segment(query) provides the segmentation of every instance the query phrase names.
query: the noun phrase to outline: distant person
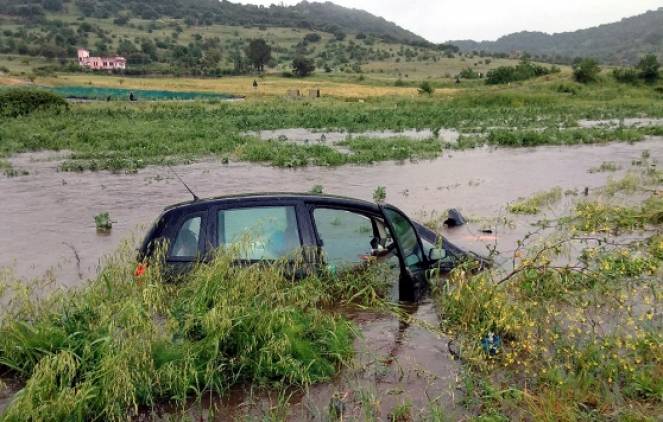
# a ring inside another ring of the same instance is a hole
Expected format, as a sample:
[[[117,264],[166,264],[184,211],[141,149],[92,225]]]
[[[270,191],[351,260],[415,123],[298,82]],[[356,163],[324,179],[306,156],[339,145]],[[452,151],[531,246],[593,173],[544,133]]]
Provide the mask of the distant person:
[[[134,101],[136,101],[136,98],[133,92],[130,92],[129,99],[129,100],[133,102]]]
[[[254,80],[253,83],[253,88],[256,89],[258,88],[258,84],[257,80]]]
[[[111,101],[111,96],[109,96],[111,95],[107,96],[106,101],[109,102]]]

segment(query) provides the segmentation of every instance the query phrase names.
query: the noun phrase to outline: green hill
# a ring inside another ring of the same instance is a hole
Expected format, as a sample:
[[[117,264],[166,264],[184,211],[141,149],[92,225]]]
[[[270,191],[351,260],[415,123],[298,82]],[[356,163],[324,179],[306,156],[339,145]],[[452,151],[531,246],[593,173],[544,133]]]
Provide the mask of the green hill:
[[[217,76],[226,73],[240,73],[246,66],[245,49],[250,39],[264,38],[272,48],[272,60],[267,67],[286,71],[295,56],[304,56],[314,59],[318,69],[354,72],[363,64],[390,59],[408,61],[442,55],[449,46],[437,46],[391,22],[361,10],[345,8],[329,2],[323,3],[302,2],[293,6],[258,6],[211,0],[0,0],[0,69],[15,69],[14,62],[40,61],[52,70],[78,70],[74,60],[77,48],[84,47],[92,51],[93,55],[122,55],[128,59],[128,73],[177,74]]]
[[[493,54],[498,53],[509,54],[517,52],[526,52],[547,61],[567,62],[576,57],[593,57],[605,63],[616,64],[635,64],[642,55],[653,52],[663,59],[663,7],[653,11],[649,11],[643,14],[623,19],[619,22],[601,25],[596,27],[570,32],[551,34],[540,32],[520,32],[504,36],[495,41],[476,42],[467,40],[450,42],[465,51],[483,51]]]

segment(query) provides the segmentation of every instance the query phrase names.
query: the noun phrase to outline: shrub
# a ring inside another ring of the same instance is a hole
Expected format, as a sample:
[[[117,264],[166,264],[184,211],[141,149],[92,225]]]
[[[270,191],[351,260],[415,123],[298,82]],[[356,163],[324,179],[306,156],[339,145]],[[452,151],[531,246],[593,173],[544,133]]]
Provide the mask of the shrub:
[[[579,85],[568,83],[560,83],[560,84],[556,86],[555,90],[559,93],[563,93],[567,94],[576,95],[582,87]]]
[[[542,207],[554,204],[562,199],[562,191],[560,187],[556,187],[551,190],[537,193],[529,198],[519,200],[511,204],[508,208],[509,212],[516,214],[528,214],[532,215],[540,213]]]
[[[660,76],[659,74],[660,64],[655,54],[649,54],[641,59],[638,65],[637,64],[637,68],[640,72],[639,77],[650,83],[656,82]]]
[[[630,68],[619,68],[613,70],[612,74],[615,80],[622,83],[627,83],[634,84],[638,83],[639,75],[636,69]]]
[[[54,109],[59,110],[68,108],[68,104],[61,96],[45,91],[39,90],[17,89],[11,89],[0,94],[0,116],[9,117],[16,117],[22,115],[26,115],[38,110]]]
[[[480,75],[475,71],[471,68],[465,68],[459,73],[459,77],[465,79],[479,79]]]
[[[321,40],[321,36],[317,33],[309,33],[304,36],[304,41],[312,43],[316,43],[320,41]]]
[[[558,71],[556,67],[546,68],[546,67],[534,64],[528,61],[524,61],[516,66],[501,66],[487,72],[486,77],[486,84],[504,84],[512,82],[521,81],[549,74]]]
[[[574,78],[577,82],[584,83],[588,83],[595,82],[598,78],[601,69],[597,62],[593,59],[583,59],[573,64],[573,70]]]
[[[431,96],[434,93],[435,89],[428,81],[423,81],[420,85],[418,89],[419,95],[427,95]]]

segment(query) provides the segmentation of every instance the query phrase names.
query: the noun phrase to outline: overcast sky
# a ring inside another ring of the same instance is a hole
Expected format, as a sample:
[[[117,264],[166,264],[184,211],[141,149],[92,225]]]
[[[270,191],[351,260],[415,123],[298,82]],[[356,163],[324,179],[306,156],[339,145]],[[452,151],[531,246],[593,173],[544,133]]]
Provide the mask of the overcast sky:
[[[493,40],[503,35],[524,30],[537,30],[551,33],[569,31],[617,21],[624,17],[640,14],[646,11],[663,7],[663,0],[488,0],[333,0],[334,3],[347,7],[363,9],[384,18],[416,33],[433,42],[439,42],[456,39]],[[282,2],[271,0],[231,0],[235,2],[267,5]],[[286,5],[296,4],[300,0],[283,0]]]

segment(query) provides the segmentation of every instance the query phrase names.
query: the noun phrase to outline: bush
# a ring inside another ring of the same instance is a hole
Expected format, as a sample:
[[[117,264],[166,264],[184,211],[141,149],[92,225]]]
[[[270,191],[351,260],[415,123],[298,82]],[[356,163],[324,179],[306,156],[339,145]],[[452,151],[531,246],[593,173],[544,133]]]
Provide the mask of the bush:
[[[465,79],[479,79],[480,77],[479,73],[478,73],[471,68],[465,68],[459,73],[459,77]]]
[[[549,68],[531,63],[528,61],[524,61],[516,66],[501,66],[487,72],[486,77],[486,84],[504,84],[512,82],[521,81],[557,72],[560,70],[554,66]]]
[[[573,70],[574,78],[577,82],[584,83],[588,83],[595,82],[598,78],[598,76],[601,71],[601,69],[597,62],[593,59],[584,59],[577,62],[573,65]]]
[[[640,72],[639,76],[647,82],[652,83],[656,82],[660,76],[659,74],[660,64],[655,54],[649,54],[641,59],[637,67]]]
[[[56,110],[67,109],[68,105],[64,98],[55,94],[45,91],[39,90],[17,89],[12,89],[0,94],[0,116],[7,117],[15,117],[29,114],[35,111],[40,110],[54,109]]]
[[[418,89],[419,95],[427,95],[431,96],[434,92],[435,90],[432,85],[427,81],[423,81],[420,85]]]
[[[321,40],[321,36],[317,33],[309,33],[304,36],[304,41],[308,42],[313,43],[319,42]]]
[[[559,93],[575,95],[578,93],[582,86],[570,83],[560,83],[560,84],[556,86],[555,90]]]
[[[613,70],[612,74],[615,80],[619,82],[624,83],[637,84],[639,79],[639,75],[636,69],[630,68],[619,68]]]

